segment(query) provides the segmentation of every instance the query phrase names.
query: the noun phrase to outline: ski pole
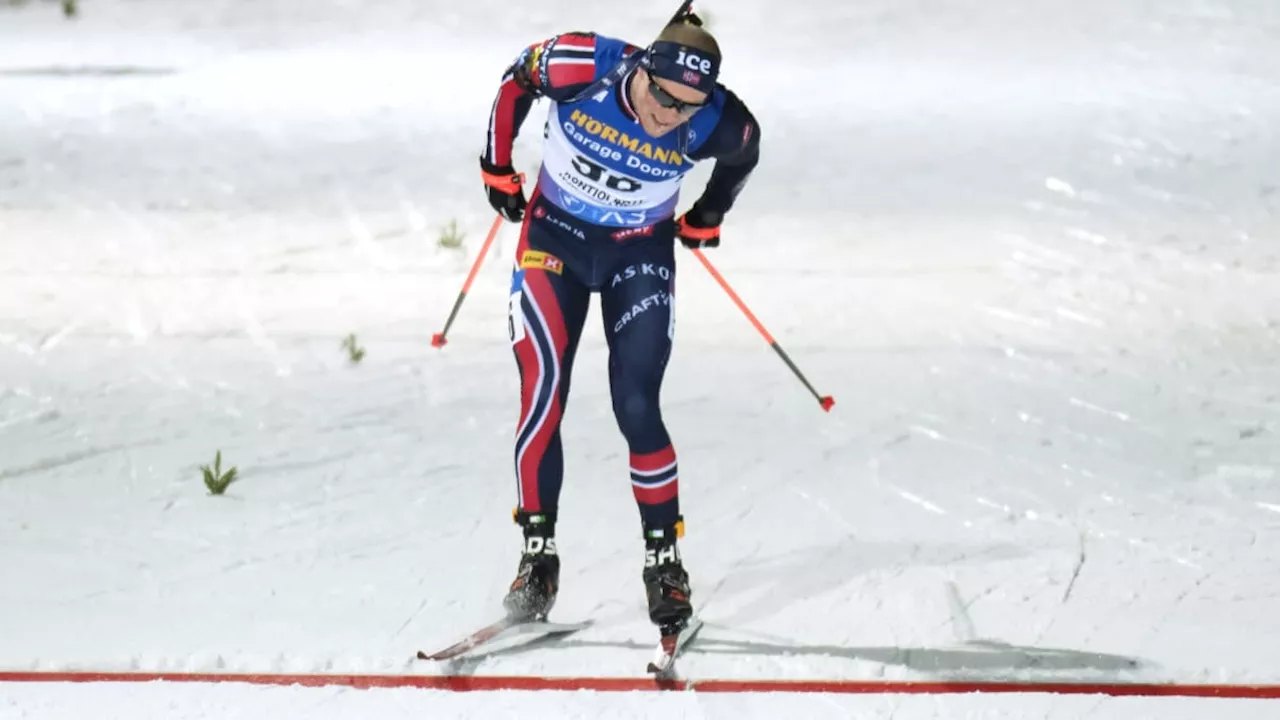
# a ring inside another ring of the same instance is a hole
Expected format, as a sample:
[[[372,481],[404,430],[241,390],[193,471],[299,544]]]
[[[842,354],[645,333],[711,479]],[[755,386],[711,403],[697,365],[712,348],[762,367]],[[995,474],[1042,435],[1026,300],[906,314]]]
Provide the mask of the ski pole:
[[[833,397],[820,395],[814,388],[776,340],[748,308],[727,282],[712,265],[699,248],[695,248],[691,250],[708,271],[726,292],[757,330],[810,392],[818,401],[823,410],[829,412],[835,401]]]
[[[500,215],[496,215],[487,237],[472,266],[445,324],[444,329],[440,332],[433,334],[431,343],[433,347],[442,348],[447,342],[446,335],[455,319],[474,279],[504,218]]]

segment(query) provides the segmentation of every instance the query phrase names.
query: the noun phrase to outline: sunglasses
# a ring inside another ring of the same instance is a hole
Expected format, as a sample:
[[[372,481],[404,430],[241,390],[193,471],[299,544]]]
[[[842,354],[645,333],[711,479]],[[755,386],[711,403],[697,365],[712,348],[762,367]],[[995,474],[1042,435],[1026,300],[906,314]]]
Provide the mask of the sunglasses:
[[[678,100],[658,85],[652,76],[649,77],[648,92],[661,107],[668,109],[674,109],[681,114],[692,114],[706,106],[706,101],[695,103]]]

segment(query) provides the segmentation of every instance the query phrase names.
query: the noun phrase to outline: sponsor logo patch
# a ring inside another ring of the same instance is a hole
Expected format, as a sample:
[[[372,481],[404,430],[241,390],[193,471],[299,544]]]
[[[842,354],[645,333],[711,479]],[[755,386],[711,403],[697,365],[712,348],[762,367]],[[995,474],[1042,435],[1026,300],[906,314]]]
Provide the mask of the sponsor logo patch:
[[[645,236],[649,236],[653,234],[654,225],[643,226],[645,227],[633,228],[625,228],[614,232],[610,235],[614,240],[620,242],[632,237]]]
[[[559,275],[563,273],[563,264],[561,260],[555,256],[541,251],[527,250],[522,254],[519,266],[522,268],[530,268],[541,269],[552,272]]]

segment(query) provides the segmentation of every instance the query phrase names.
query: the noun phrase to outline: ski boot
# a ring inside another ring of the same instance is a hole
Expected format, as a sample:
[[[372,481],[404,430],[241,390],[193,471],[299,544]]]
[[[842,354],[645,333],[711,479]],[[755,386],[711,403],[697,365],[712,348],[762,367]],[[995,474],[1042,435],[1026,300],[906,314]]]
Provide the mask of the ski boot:
[[[676,540],[683,535],[683,520],[679,517],[675,524],[663,526],[644,525],[646,551],[645,567],[642,575],[647,594],[649,617],[658,626],[663,637],[676,637],[688,624],[693,613],[688,575],[683,567]]]
[[[556,518],[555,513],[532,513],[518,510],[513,513],[516,523],[522,526],[524,535],[523,550],[516,577],[503,601],[504,609],[510,618],[517,621],[544,621],[555,602],[558,590],[560,566],[554,535]]]

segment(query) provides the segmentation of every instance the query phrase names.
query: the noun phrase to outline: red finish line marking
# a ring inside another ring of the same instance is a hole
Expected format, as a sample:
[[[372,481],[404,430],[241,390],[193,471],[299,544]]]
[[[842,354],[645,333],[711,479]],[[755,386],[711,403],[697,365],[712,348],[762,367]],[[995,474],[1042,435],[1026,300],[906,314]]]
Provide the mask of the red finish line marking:
[[[1044,682],[980,681],[905,681],[722,679],[659,681],[651,678],[597,677],[471,676],[315,674],[46,671],[0,672],[0,682],[142,683],[155,682],[206,683],[241,683],[276,686],[341,686],[361,689],[378,688],[420,688],[463,692],[501,690],[631,692],[640,691],[679,691],[709,693],[779,693],[896,694],[1034,693],[1153,697],[1180,697],[1280,699],[1280,685]]]

